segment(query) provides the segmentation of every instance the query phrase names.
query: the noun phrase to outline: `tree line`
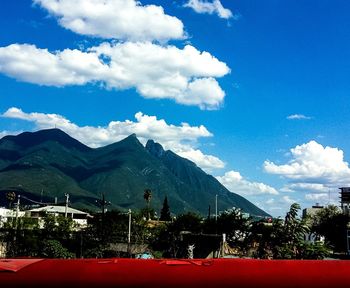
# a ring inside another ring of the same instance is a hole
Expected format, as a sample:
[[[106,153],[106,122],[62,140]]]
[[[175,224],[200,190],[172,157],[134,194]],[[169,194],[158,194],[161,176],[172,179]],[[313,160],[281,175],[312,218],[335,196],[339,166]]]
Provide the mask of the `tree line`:
[[[165,197],[160,219],[156,219],[149,203],[151,195],[145,190],[146,209],[132,213],[130,245],[142,245],[156,257],[173,258],[187,258],[189,245],[193,248],[193,257],[202,258],[209,256],[217,257],[222,250],[227,248],[234,257],[248,257],[264,259],[322,259],[336,253],[345,254],[347,250],[346,235],[349,217],[343,214],[340,209],[335,206],[329,206],[321,210],[311,217],[303,219],[299,216],[300,208],[299,203],[292,204],[284,218],[277,218],[269,221],[265,219],[259,220],[248,217],[238,209],[227,210],[216,217],[210,217],[204,218],[196,213],[187,213],[171,218],[169,203]],[[31,218],[19,217],[16,223],[10,220],[0,231],[0,241],[6,245],[7,257],[87,258],[122,257],[131,257],[131,250],[115,249],[115,243],[127,244],[128,240],[129,214],[119,211],[109,211],[105,213],[95,213],[85,228],[78,230],[71,218],[57,217],[50,215],[44,217],[43,227],[39,227],[38,222]],[[312,233],[317,240],[310,243],[304,236]],[[227,247],[223,247],[223,233]],[[322,237],[325,241],[317,241]]]

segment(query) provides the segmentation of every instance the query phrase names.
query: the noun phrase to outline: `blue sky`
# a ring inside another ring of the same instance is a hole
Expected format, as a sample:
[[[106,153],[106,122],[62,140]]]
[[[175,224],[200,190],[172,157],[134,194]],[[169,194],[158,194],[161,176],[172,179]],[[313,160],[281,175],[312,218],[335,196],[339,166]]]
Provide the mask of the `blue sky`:
[[[187,158],[218,178],[226,187],[250,200],[275,216],[284,215],[290,204],[296,201],[305,208],[318,202],[322,204],[338,202],[338,187],[350,185],[350,169],[348,165],[350,150],[348,133],[350,125],[349,106],[350,34],[349,1],[308,0],[304,1],[260,1],[256,0],[174,1],[146,0],[136,5],[134,0],[121,0],[109,1],[83,0],[25,0],[21,1],[3,1],[0,13],[0,130],[1,136],[57,126],[88,145],[96,147],[118,141],[132,133],[136,133],[142,143],[151,138]]]

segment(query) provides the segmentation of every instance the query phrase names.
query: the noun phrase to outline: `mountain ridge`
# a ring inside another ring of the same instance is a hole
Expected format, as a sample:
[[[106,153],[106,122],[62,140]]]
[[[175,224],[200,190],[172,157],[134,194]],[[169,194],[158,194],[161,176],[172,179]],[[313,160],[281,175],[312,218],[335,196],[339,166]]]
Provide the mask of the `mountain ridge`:
[[[110,208],[127,209],[140,209],[145,207],[143,196],[143,190],[149,187],[152,191],[152,197],[151,206],[158,212],[166,195],[174,213],[183,213],[191,211],[206,215],[209,205],[214,206],[215,195],[218,194],[218,203],[219,211],[234,207],[240,208],[244,211],[254,215],[268,216],[268,214],[241,196],[229,191],[212,176],[207,174],[191,161],[181,157],[169,150],[165,151],[160,144],[150,139],[144,147],[134,133],[122,140],[103,147],[95,148],[88,147],[59,129],[48,129],[35,132],[25,132],[15,136],[6,136],[0,139],[0,203],[4,203],[5,193],[12,190],[29,195],[37,200],[41,197],[44,189],[46,198],[63,197],[65,193],[71,193],[74,206],[81,208],[96,208],[95,203],[103,193],[112,204]]]

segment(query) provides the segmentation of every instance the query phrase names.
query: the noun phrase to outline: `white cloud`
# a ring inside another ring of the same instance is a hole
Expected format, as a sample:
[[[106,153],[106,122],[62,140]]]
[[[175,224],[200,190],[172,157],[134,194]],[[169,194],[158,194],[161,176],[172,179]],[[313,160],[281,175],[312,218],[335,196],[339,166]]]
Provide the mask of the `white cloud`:
[[[279,196],[272,198],[270,198],[262,202],[262,205],[258,206],[275,217],[280,217],[284,218],[287,211],[289,211],[291,204],[296,203],[300,203],[300,199],[299,198],[295,199],[289,196],[285,195],[281,197]]]
[[[329,188],[323,184],[313,183],[292,183],[285,185],[282,189],[281,187],[280,191],[285,192],[327,192]]]
[[[222,176],[216,176],[217,180],[222,184],[229,190],[233,192],[241,195],[248,196],[266,194],[271,194],[275,195],[279,194],[277,190],[270,186],[263,183],[257,182],[251,182],[243,178],[239,172],[235,171],[228,171]]]
[[[288,118],[286,119],[291,120],[308,120],[312,119],[312,117],[303,115],[304,114],[293,114],[286,117]]]
[[[293,199],[289,196],[283,196],[282,199],[286,204],[292,204],[297,202],[297,201]]]
[[[183,123],[178,126],[166,123],[164,119],[158,119],[154,116],[149,116],[139,112],[135,114],[135,121],[128,120],[122,121],[112,121],[105,127],[84,126],[80,127],[59,114],[27,113],[16,107],[12,107],[0,116],[7,118],[20,119],[34,123],[36,129],[45,129],[57,127],[83,143],[91,147],[98,147],[110,144],[119,141],[135,132],[140,141],[145,144],[148,139],[152,139],[162,144],[165,149],[169,149],[180,155],[193,161],[200,167],[209,171],[212,169],[221,168],[225,165],[219,158],[211,155],[206,155],[196,148],[199,139],[205,137],[211,137],[214,135],[209,132],[205,126],[191,126],[187,123]],[[13,133],[3,131],[2,135]]]
[[[197,149],[189,149],[191,150],[178,151],[177,153],[181,156],[190,160],[197,164],[197,165],[203,169],[208,172],[211,172],[213,168],[214,169],[224,168],[225,167],[225,163],[223,161],[216,157],[211,155],[207,155],[203,154],[203,152]]]
[[[299,145],[292,149],[290,155],[292,159],[286,164],[278,165],[270,161],[264,161],[264,167],[265,171],[272,174],[280,175],[284,178],[291,180],[279,191],[296,193],[300,196],[301,193],[304,199],[311,201],[316,201],[325,204],[329,202],[335,204],[339,202],[338,195],[338,187],[350,186],[350,169],[348,164],[344,159],[343,151],[337,148],[329,147],[324,147],[315,141],[311,141],[305,144]],[[289,198],[286,198],[287,203]]]
[[[211,2],[210,1],[196,0],[189,0],[185,5],[184,3],[184,7],[188,7],[193,9],[196,12],[202,14],[215,14],[221,18],[226,19],[228,19],[234,17],[233,13],[228,9],[223,7],[223,6],[220,1],[221,0],[215,0]]]
[[[346,185],[350,184],[350,169],[347,162],[344,161],[343,151],[337,148],[327,147],[329,146],[324,147],[315,141],[311,141],[305,144],[299,145],[290,150],[292,159],[286,164],[282,165],[278,165],[268,160],[264,162],[264,168],[268,173],[280,175],[288,179],[291,179],[295,182],[301,183],[322,184],[329,186],[330,185]]]
[[[314,201],[320,201],[325,202],[329,199],[329,195],[326,193],[309,193],[305,195],[305,199],[307,200]]]
[[[85,53],[78,50],[74,50],[66,49],[62,51],[54,53],[50,53],[47,49],[39,49],[32,45],[25,44],[21,45],[17,44],[13,44],[6,47],[0,47],[0,72],[22,81],[43,85],[61,86],[68,85],[81,85],[98,80],[96,76],[103,73],[106,69],[105,65],[99,61],[98,57],[92,53]]]
[[[274,198],[271,198],[267,200],[266,199],[265,204],[270,205],[275,204],[275,202],[276,202]]]
[[[11,135],[17,135],[23,132],[24,131],[18,130],[19,131],[14,131],[2,130],[4,131],[0,131],[0,139],[4,137],[4,136]]]
[[[58,18],[58,22],[61,26],[74,32],[83,35],[98,37],[108,39],[118,39],[136,41],[151,41],[155,40],[162,41],[166,41],[170,39],[183,39],[185,36],[183,24],[178,18],[165,14],[164,10],[161,6],[149,5],[142,5],[139,1],[131,0],[53,0],[33,0],[34,3],[47,10],[49,14]]]
[[[203,109],[218,109],[223,101],[225,93],[214,78],[223,76],[231,71],[226,64],[220,61],[207,52],[201,52],[192,46],[188,45],[181,49],[174,46],[160,46],[148,42],[138,43],[127,42],[118,44],[103,43],[99,46],[93,47],[86,51],[66,49],[62,51],[50,52],[46,49],[40,49],[33,45],[23,44],[13,44],[6,47],[0,47],[0,72],[21,81],[42,85],[52,86],[83,85],[89,83],[102,83],[107,89],[124,89],[135,88],[144,98],[161,98],[170,99],[185,105],[195,105]]]

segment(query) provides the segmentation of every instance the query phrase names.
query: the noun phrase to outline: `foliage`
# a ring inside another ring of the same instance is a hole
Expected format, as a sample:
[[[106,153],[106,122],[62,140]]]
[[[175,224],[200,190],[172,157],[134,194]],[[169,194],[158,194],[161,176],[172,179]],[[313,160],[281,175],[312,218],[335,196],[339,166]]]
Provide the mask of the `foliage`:
[[[11,210],[12,206],[12,203],[15,201],[16,197],[16,193],[12,191],[11,192],[7,192],[6,194],[6,198],[9,203],[9,207]]]
[[[146,202],[149,203],[151,201],[152,195],[152,191],[148,188],[144,190],[144,196],[143,196]]]
[[[167,197],[166,196],[163,202],[163,206],[160,213],[160,220],[163,221],[170,221],[171,219],[170,208],[169,206]]]
[[[150,220],[158,218],[156,217],[157,215],[154,209],[152,208],[145,207],[145,208],[140,209],[138,213],[134,215],[142,216],[140,217],[144,220]]]
[[[150,208],[150,203],[152,196],[152,192],[151,190],[147,188],[147,189],[144,190],[144,194],[143,196],[147,204],[148,215],[148,219],[151,219]]]
[[[2,232],[2,237],[4,242],[7,243],[7,256],[9,257],[30,256],[34,257],[38,255],[40,248],[40,235],[41,231],[39,229],[36,219],[29,218],[25,217],[21,217],[15,221],[9,221],[5,223]]]
[[[309,243],[304,240],[306,234],[310,232],[310,230],[305,219],[300,219],[298,216],[298,212],[300,208],[299,204],[295,203],[291,205],[290,209],[287,213],[284,221],[281,219],[274,219],[271,225],[265,225],[262,223],[254,226],[254,234],[259,236],[254,238],[256,239],[259,245],[255,256],[261,258],[268,258],[272,257],[275,259],[322,259],[329,255],[329,249],[323,244],[318,242],[314,243]]]
[[[42,232],[45,239],[54,239],[67,240],[71,238],[74,227],[75,226],[73,220],[69,217],[65,218],[64,216],[58,215],[60,216],[56,216],[49,214],[47,214],[44,218],[44,223]]]
[[[114,251],[110,251],[109,245],[115,243],[127,243],[128,237],[128,224],[129,217],[127,213],[123,213],[116,210],[105,212],[104,223],[102,226],[102,219],[101,214],[95,214],[93,219],[90,222],[87,228],[82,232],[83,242],[83,257],[104,257],[113,255]],[[152,228],[148,227],[148,222],[144,217],[143,213],[139,212],[140,213],[132,213],[131,234],[131,243],[142,244],[150,242],[153,235]]]
[[[219,249],[222,238],[222,234],[226,234],[226,242],[238,252],[240,256],[253,256],[257,258],[292,259],[322,259],[328,256],[330,252],[328,245],[318,242],[311,243],[304,240],[305,234],[309,232],[328,233],[326,237],[332,237],[328,229],[339,229],[336,227],[346,227],[346,218],[332,207],[315,216],[312,220],[301,219],[298,215],[301,206],[295,203],[290,208],[284,220],[279,218],[273,220],[271,224],[264,221],[253,222],[252,218],[248,218],[238,209],[231,209],[222,213],[216,218],[203,219],[200,215],[193,213],[185,213],[167,222],[150,221],[145,218],[145,211],[133,212],[131,226],[131,244],[148,244],[156,257],[172,257],[176,258],[187,257],[189,245],[194,245],[194,257],[205,257],[211,252]],[[116,251],[111,244],[127,243],[128,237],[129,214],[118,211],[108,211],[102,218],[102,214],[95,214],[86,228],[80,231],[76,231],[72,219],[58,216],[47,215],[44,219],[43,228],[39,230],[39,223],[29,218],[20,218],[17,223],[9,221],[2,230],[1,237],[8,245],[8,257],[49,257],[68,258],[76,256],[81,257],[127,257],[131,256],[125,251]],[[308,226],[312,226],[311,231]]]
[[[66,258],[64,259],[70,258],[74,258],[75,256],[74,254],[70,252],[64,247],[62,245],[58,240],[45,240],[43,243],[41,256],[48,258]]]
[[[341,210],[337,207],[333,205],[330,205],[317,212],[314,216],[310,217],[309,221],[311,222],[311,231],[320,236],[324,236],[327,244],[331,247],[337,252],[346,252],[347,248],[346,240],[346,236],[347,226],[350,220],[348,215],[343,214]]]
[[[172,222],[158,228],[155,232],[153,240],[151,244],[152,249],[158,251],[163,251],[163,256],[169,258],[175,258],[184,257],[187,253],[187,245],[190,240],[185,237],[191,234],[197,234],[201,232],[202,228],[202,219],[199,215],[192,213],[187,213],[179,216]]]
[[[290,206],[290,210],[287,213],[284,222],[278,221],[273,222],[273,236],[272,238],[274,246],[273,249],[274,258],[281,259],[297,259],[301,258],[301,253],[304,242],[304,235],[310,231],[304,220],[301,220],[298,216],[298,212],[300,209],[300,204],[295,203]]]
[[[325,258],[329,256],[331,253],[330,249],[325,245],[322,243],[318,241],[314,243],[312,243],[304,242],[302,247],[301,252],[300,258],[305,259],[315,259],[320,260]]]
[[[7,245],[7,257],[57,257],[53,255],[58,255],[59,258],[73,257],[75,254],[69,251],[74,249],[74,245],[71,243],[74,241],[73,232],[74,225],[72,218],[65,218],[61,216],[55,217],[51,215],[45,215],[43,222],[43,227],[41,230],[38,220],[33,218],[21,217],[17,221],[8,221],[4,226],[2,230],[2,234]],[[46,242],[47,246],[43,246]]]

